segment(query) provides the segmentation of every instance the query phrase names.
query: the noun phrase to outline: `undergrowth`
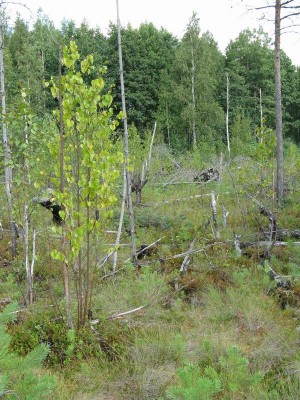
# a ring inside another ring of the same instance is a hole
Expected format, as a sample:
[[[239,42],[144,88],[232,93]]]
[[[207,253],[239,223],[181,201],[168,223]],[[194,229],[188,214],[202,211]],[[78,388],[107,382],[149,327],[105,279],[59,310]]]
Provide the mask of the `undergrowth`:
[[[42,250],[36,257],[35,302],[29,309],[24,306],[25,276],[21,252],[13,263],[9,256],[9,240],[7,236],[0,241],[0,299],[2,312],[10,301],[18,300],[21,311],[8,325],[6,331],[10,337],[9,351],[24,361],[39,346],[47,346],[42,368],[57,379],[61,389],[46,398],[84,400],[100,399],[104,400],[245,399],[299,399],[299,356],[300,248],[292,237],[286,237],[285,246],[274,246],[267,252],[255,244],[259,241],[266,241],[269,223],[249,194],[274,212],[280,229],[297,230],[299,213],[296,163],[291,165],[289,179],[293,185],[283,209],[276,208],[272,194],[271,163],[263,170],[249,157],[223,162],[221,180],[205,183],[196,183],[192,180],[193,174],[211,166],[220,166],[220,159],[209,160],[205,163],[195,156],[175,166],[169,159],[166,168],[155,164],[155,173],[143,190],[143,204],[135,209],[137,245],[155,243],[155,251],[139,259],[139,269],[134,268],[127,260],[130,256],[129,220],[126,216],[122,235],[117,274],[111,275],[112,259],[97,268],[93,277],[94,288],[90,321],[83,328],[70,330],[66,326],[63,306],[64,302],[59,265],[51,261],[50,250],[56,239],[44,227],[47,223],[44,219],[38,240]],[[105,256],[112,247],[119,217],[117,211],[99,245],[99,259]],[[220,237],[216,239],[216,228],[211,217],[211,189],[217,196],[217,212]],[[195,239],[186,273],[179,273],[184,258],[188,254]],[[270,277],[270,268],[285,282],[290,281],[290,289]],[[240,255],[234,245],[234,234],[245,244]],[[71,292],[75,299],[77,288],[72,285]],[[72,312],[75,317],[77,310],[73,306]]]

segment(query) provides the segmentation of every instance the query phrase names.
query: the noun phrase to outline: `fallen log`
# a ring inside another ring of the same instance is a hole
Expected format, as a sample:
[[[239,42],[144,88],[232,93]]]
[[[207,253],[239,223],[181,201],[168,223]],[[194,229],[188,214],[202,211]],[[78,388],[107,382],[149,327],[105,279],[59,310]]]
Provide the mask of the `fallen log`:
[[[241,249],[243,250],[249,247],[257,247],[255,248],[261,247],[267,249],[271,246],[275,247],[286,246],[291,245],[300,246],[300,242],[294,242],[276,241],[260,241],[256,242],[241,242],[240,245]]]

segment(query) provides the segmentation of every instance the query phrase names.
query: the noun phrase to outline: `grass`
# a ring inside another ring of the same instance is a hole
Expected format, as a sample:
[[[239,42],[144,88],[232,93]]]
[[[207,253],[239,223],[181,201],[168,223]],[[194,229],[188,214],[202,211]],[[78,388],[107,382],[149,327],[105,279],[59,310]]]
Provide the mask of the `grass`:
[[[268,207],[276,212],[280,226],[286,229],[298,229],[297,185],[284,209],[276,209],[270,192],[270,182],[249,179],[249,174],[259,177],[257,165],[247,159],[223,168],[222,181],[205,184],[187,184],[165,185],[166,181],[185,181],[197,165],[195,160],[185,164],[185,171],[178,170],[171,164],[159,175],[153,176],[143,190],[143,206],[135,209],[136,241],[138,246],[143,243],[149,244],[161,238],[156,253],[141,260],[141,268],[138,275],[129,263],[113,277],[103,279],[103,275],[110,271],[111,262],[96,270],[92,303],[93,317],[99,319],[99,323],[93,327],[94,331],[88,326],[78,333],[73,351],[68,338],[64,337],[62,353],[65,361],[46,365],[59,379],[60,390],[52,397],[56,399],[150,400],[171,398],[175,392],[172,388],[189,391],[180,378],[180,371],[187,365],[192,365],[190,374],[206,378],[215,372],[222,385],[221,392],[211,395],[210,399],[297,399],[299,395],[299,370],[300,360],[298,323],[300,316],[298,311],[300,296],[299,269],[300,247],[291,244],[283,248],[274,248],[268,263],[278,274],[288,275],[292,282],[292,291],[276,288],[264,270],[257,250],[238,257],[233,244],[234,233],[241,235],[241,241],[253,242],[262,236],[262,231],[268,229],[267,218],[260,215],[257,205],[247,196],[248,192],[254,195]],[[53,338],[59,333],[64,336],[56,319],[63,311],[63,296],[59,266],[52,261],[48,253],[58,239],[44,229],[49,222],[44,212],[41,221],[36,213],[35,220],[39,222],[38,251],[36,263],[36,302],[10,331],[20,339],[21,330],[29,329],[29,337],[39,328],[45,333],[47,327]],[[21,253],[10,267],[0,267],[0,300],[8,296],[21,301],[24,290],[24,266]],[[218,199],[218,220],[221,238],[216,241],[214,225],[209,220],[211,216],[210,194],[214,188]],[[188,250],[191,242],[196,236],[195,253],[191,255],[187,273],[181,277],[179,271],[183,258],[173,257]],[[229,361],[235,347],[237,356],[246,366],[242,373],[254,378],[250,381],[242,377],[238,383],[233,380],[238,367]],[[125,245],[119,252],[119,267],[124,267],[124,262],[130,255],[129,237],[124,231],[120,242]],[[114,241],[113,233],[105,233],[97,250],[99,259],[104,256]],[[6,259],[9,248],[8,237],[0,241],[0,260]],[[142,306],[142,310],[127,315],[119,319],[106,319],[114,314],[134,309]],[[110,225],[103,227],[103,231],[117,229],[118,217],[117,213]],[[223,225],[221,210],[223,204],[228,213],[227,226]],[[51,304],[52,314],[42,308]],[[255,381],[256,373],[262,378]],[[75,306],[71,311],[76,316]]]

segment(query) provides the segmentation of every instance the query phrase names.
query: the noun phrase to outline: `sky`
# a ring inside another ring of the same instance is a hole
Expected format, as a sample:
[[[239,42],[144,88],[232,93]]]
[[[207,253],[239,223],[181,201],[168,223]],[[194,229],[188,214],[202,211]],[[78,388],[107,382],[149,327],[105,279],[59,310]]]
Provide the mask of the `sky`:
[[[223,53],[230,41],[235,39],[241,31],[247,28],[257,28],[261,25],[273,38],[273,24],[260,20],[258,12],[247,12],[243,3],[237,0],[119,0],[119,10],[121,24],[126,26],[129,22],[134,28],[145,22],[151,22],[158,28],[162,27],[181,39],[188,22],[194,11],[195,11],[200,19],[200,27],[202,33],[210,30]],[[58,29],[63,19],[72,20],[78,25],[85,19],[90,27],[99,27],[105,35],[111,21],[116,23],[116,0],[22,0],[29,9],[16,5],[11,6],[9,10],[13,15],[17,10],[25,20],[32,21],[36,18],[37,11],[40,7]],[[294,64],[300,66],[300,29],[297,33],[288,33],[282,36],[282,48],[291,59]]]

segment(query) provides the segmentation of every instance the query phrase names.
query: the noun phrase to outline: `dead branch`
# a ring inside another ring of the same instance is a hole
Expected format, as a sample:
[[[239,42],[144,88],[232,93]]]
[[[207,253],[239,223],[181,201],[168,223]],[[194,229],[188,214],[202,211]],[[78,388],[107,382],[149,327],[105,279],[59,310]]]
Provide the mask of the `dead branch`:
[[[145,308],[145,306],[140,306],[140,307],[127,311],[119,313],[106,317],[107,320],[116,319],[118,319],[130,314],[137,312]]]
[[[140,307],[127,311],[111,315],[111,316],[106,317],[106,320],[110,320],[123,318],[124,316],[140,311],[146,307],[147,306],[140,306]],[[101,319],[90,320],[90,325],[96,325],[100,323],[101,321]]]
[[[148,249],[152,247],[166,237],[164,236],[162,237],[149,245],[138,252],[136,253],[136,257],[140,254],[144,252]],[[126,258],[125,263],[131,260],[131,257],[127,259]]]
[[[191,260],[190,261],[190,256],[192,250],[193,250],[196,240],[196,236],[191,243],[190,245],[188,255],[187,253],[182,263],[180,270],[180,272],[182,275],[186,273],[188,266],[189,265]]]
[[[201,194],[203,195],[198,195],[186,197],[169,200],[165,200],[161,202],[157,203],[146,203],[143,205],[148,206],[155,206],[169,204],[175,202],[182,202],[182,201],[195,199],[203,197],[211,196],[211,194]]]
[[[163,259],[161,260],[164,261],[165,261],[173,259],[182,258],[188,255],[205,251],[205,249],[207,249],[211,247],[219,244],[223,244],[223,242],[213,242],[215,243],[211,243],[205,246],[200,249],[193,249],[186,252],[181,253],[176,255],[170,256]]]
[[[253,196],[252,195],[247,193],[248,197],[251,199],[258,205],[260,209],[260,213],[268,218],[270,223],[269,224],[270,240],[275,240],[275,239],[277,236],[277,221],[275,215],[267,208],[261,203]]]
[[[266,265],[265,269],[269,276],[271,280],[275,280],[277,283],[277,288],[283,288],[288,290],[291,288],[291,284],[290,280],[287,280],[285,276],[279,275],[272,269],[270,265]]]
[[[293,242],[275,241],[259,241],[257,242],[241,242],[240,244],[242,249],[244,249],[248,247],[257,247],[268,248],[268,246],[272,245],[272,247],[279,247],[283,246],[284,247],[289,245],[300,246],[300,242]]]

